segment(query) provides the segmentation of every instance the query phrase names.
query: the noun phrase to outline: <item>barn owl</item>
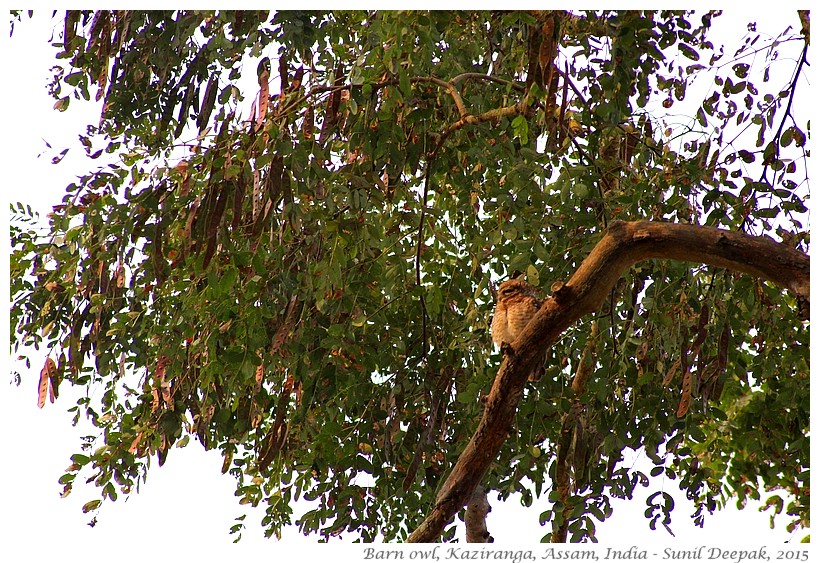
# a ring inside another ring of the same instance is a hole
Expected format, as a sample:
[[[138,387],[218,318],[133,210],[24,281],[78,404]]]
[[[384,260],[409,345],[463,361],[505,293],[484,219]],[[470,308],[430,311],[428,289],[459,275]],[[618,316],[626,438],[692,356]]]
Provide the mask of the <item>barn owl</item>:
[[[491,328],[493,342],[501,347],[505,343],[510,343],[514,341],[540,308],[541,301],[535,288],[522,280],[513,279],[503,282],[498,288],[496,305]],[[543,362],[529,376],[529,381],[539,381],[543,372]]]

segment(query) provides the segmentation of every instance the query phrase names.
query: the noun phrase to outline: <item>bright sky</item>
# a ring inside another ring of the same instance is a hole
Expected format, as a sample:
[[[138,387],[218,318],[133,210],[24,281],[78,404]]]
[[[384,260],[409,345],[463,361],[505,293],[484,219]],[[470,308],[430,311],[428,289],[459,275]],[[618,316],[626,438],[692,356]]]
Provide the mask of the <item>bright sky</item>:
[[[61,500],[58,479],[70,463],[69,456],[79,451],[80,438],[88,428],[72,427],[69,409],[78,393],[65,383],[57,403],[36,408],[37,383],[42,357],[28,369],[14,361],[10,369],[21,371],[22,385],[0,382],[0,428],[5,436],[0,474],[0,541],[4,554],[18,554],[13,560],[77,561],[86,557],[136,561],[148,557],[163,560],[185,555],[186,560],[252,556],[272,559],[282,554],[328,556],[328,551],[316,551],[314,538],[304,538],[294,529],[286,532],[283,541],[266,540],[259,525],[264,510],[250,510],[242,541],[235,545],[227,530],[244,511],[234,496],[234,479],[220,473],[222,459],[217,451],[205,452],[195,439],[184,449],[173,448],[163,468],[155,466],[138,494],[102,505],[94,529],[86,525],[92,516],[81,513],[80,506],[97,497],[98,491],[78,478],[71,496]],[[47,11],[32,21],[24,19],[9,42],[8,33],[2,33],[4,136],[5,189],[9,200],[29,203],[43,215],[62,198],[64,187],[89,168],[77,141],[77,134],[99,119],[99,106],[74,102],[66,113],[51,111],[54,101],[45,90],[55,51],[47,43],[56,23]],[[694,510],[673,482],[655,479],[648,489],[640,489],[632,501],[615,503],[615,515],[598,526],[598,539],[605,545],[684,548],[701,545],[773,546],[802,538],[805,532],[792,535],[784,531],[785,518],[779,517],[777,530],[769,530],[769,517],[750,507],[741,513],[732,507],[708,518],[704,529],[695,529],[688,516]],[[546,530],[538,525],[538,514],[548,507],[544,499],[524,510],[514,498],[503,505],[491,495],[492,511],[487,522],[491,533],[503,545],[537,542]],[[748,6],[722,35],[730,46],[744,34],[746,20],[758,20],[759,28],[775,35],[790,25],[799,26],[795,10],[754,14]],[[672,528],[677,538],[671,538],[665,530],[651,531],[643,515],[647,495],[662,489],[674,494],[677,502]],[[348,553],[358,560],[362,549],[337,546],[331,555],[335,559]],[[72,147],[62,164],[51,165],[51,158],[66,147]],[[717,22],[727,24],[732,18],[723,15]],[[3,256],[4,273],[8,271],[7,255]],[[804,80],[798,88],[809,88]]]

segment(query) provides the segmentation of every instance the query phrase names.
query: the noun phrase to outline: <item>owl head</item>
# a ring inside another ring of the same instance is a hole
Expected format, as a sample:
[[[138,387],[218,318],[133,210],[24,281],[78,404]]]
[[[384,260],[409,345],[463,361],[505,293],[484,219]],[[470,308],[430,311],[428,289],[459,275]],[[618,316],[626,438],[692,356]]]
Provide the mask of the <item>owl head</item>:
[[[512,279],[504,282],[499,285],[497,291],[497,296],[498,300],[506,300],[518,295],[532,296],[537,297],[537,289],[521,279]]]

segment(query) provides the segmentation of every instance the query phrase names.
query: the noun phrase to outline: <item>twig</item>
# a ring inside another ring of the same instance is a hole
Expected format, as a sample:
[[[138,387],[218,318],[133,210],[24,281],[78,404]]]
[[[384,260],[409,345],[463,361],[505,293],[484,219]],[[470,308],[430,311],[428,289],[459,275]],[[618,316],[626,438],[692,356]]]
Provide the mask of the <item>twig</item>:
[[[569,85],[577,96],[579,97],[584,106],[589,106],[589,102],[585,98],[578,88],[574,83],[569,77],[567,73],[561,70],[555,65],[555,71],[564,79],[565,83]]]
[[[806,61],[809,43],[806,41],[794,75],[789,87],[790,93],[783,117],[775,134],[772,139],[775,148],[773,157],[775,160],[779,157],[780,149],[780,145],[779,140],[787,119],[790,117],[794,120],[791,109],[796,89],[797,82],[803,65]],[[769,162],[764,162],[763,170],[758,183],[762,183],[766,180],[767,172],[770,167]],[[753,187],[744,205],[756,198],[757,194],[757,189]],[[739,229],[744,231],[749,215],[746,214],[740,224]]]
[[[491,75],[481,73],[469,72],[460,74],[450,80],[453,85],[457,85],[461,82],[468,80],[484,80],[497,83],[502,85],[509,86],[518,91],[522,92],[526,90],[526,87],[522,84],[507,80]]]
[[[421,357],[426,359],[427,353],[427,319],[428,315],[421,282],[421,253],[423,242],[423,227],[426,216],[426,209],[429,190],[429,184],[433,165],[440,145],[437,146],[433,154],[428,158],[425,172],[424,185],[418,229],[418,235],[415,262],[416,280],[416,284],[420,289],[420,300],[422,312],[422,352]]]

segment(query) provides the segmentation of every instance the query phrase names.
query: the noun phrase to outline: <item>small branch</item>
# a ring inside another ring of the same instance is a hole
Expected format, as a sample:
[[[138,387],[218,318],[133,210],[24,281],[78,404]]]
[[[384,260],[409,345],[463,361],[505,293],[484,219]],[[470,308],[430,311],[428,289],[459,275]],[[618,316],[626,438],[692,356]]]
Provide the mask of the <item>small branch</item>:
[[[410,84],[425,83],[431,83],[447,90],[453,99],[459,114],[459,119],[444,129],[438,136],[436,145],[427,158],[435,158],[446,139],[454,132],[466,126],[527,113],[530,97],[529,91],[522,85],[492,76],[476,73],[461,73],[448,82],[439,78],[430,76],[426,77],[418,76],[409,78]],[[523,99],[512,105],[493,109],[479,115],[472,115],[467,108],[457,88],[458,83],[468,79],[477,80],[484,80],[510,86],[519,91],[527,93]],[[343,90],[348,90],[353,86],[349,85],[318,86],[314,87],[287,107],[289,111],[313,96],[325,93]],[[369,84],[375,88],[398,85],[399,79],[389,79]]]
[[[478,115],[466,115],[446,128],[440,133],[436,148],[436,152],[446,139],[454,132],[468,125],[474,125],[484,122],[498,120],[504,117],[512,117],[526,112],[526,105],[523,105],[524,100],[513,105],[493,109]]]
[[[585,107],[589,107],[589,103],[565,71],[563,71],[556,66],[555,70],[564,80],[566,85],[568,84],[581,101]]]
[[[447,86],[448,91],[453,99],[456,105],[460,118],[464,119],[470,115],[470,113],[467,109],[459,92],[454,83],[450,82]]]
[[[793,122],[794,119],[791,113],[791,109],[796,89],[797,82],[803,65],[806,61],[808,49],[809,45],[807,41],[804,47],[797,67],[789,88],[790,92],[784,115],[775,134],[772,139],[775,148],[773,158],[778,159],[780,151],[780,145],[779,140],[786,122],[787,118],[791,117]],[[764,162],[763,170],[759,182],[762,183],[766,178],[766,173],[770,166],[770,163]],[[757,197],[757,189],[753,188],[745,203],[749,202]],[[743,230],[747,222],[748,215],[746,215],[740,225],[740,230]]]
[[[411,77],[409,80],[411,84],[422,83],[432,83],[445,89],[449,89],[450,85],[447,81],[432,76],[430,77]],[[393,83],[397,84],[400,82],[396,79]]]
[[[522,84],[500,78],[492,75],[488,75],[481,73],[468,72],[460,74],[450,80],[453,85],[457,85],[462,82],[468,80],[483,80],[492,82],[511,87],[520,92],[524,92],[527,88]]]
[[[426,216],[427,198],[428,199],[430,178],[432,174],[432,167],[436,159],[438,149],[441,145],[437,145],[435,151],[428,157],[426,165],[424,184],[418,229],[415,262],[416,285],[420,288],[420,299],[422,318],[422,358],[427,357],[427,323],[428,315],[421,282],[421,255],[423,243],[423,227]]]
[[[643,221],[629,222],[615,221],[568,282],[550,298],[546,299],[534,318],[511,345],[512,353],[505,356],[486,401],[485,410],[476,430],[442,486],[432,511],[408,538],[407,542],[431,542],[437,539],[446,524],[470,499],[514,427],[514,420],[529,374],[539,359],[570,325],[585,315],[594,312],[601,306],[617,280],[636,262],[649,259],[672,259],[716,266],[766,279],[793,292],[808,302],[810,287],[810,256],[766,237],[753,237],[742,233],[695,225]]]

